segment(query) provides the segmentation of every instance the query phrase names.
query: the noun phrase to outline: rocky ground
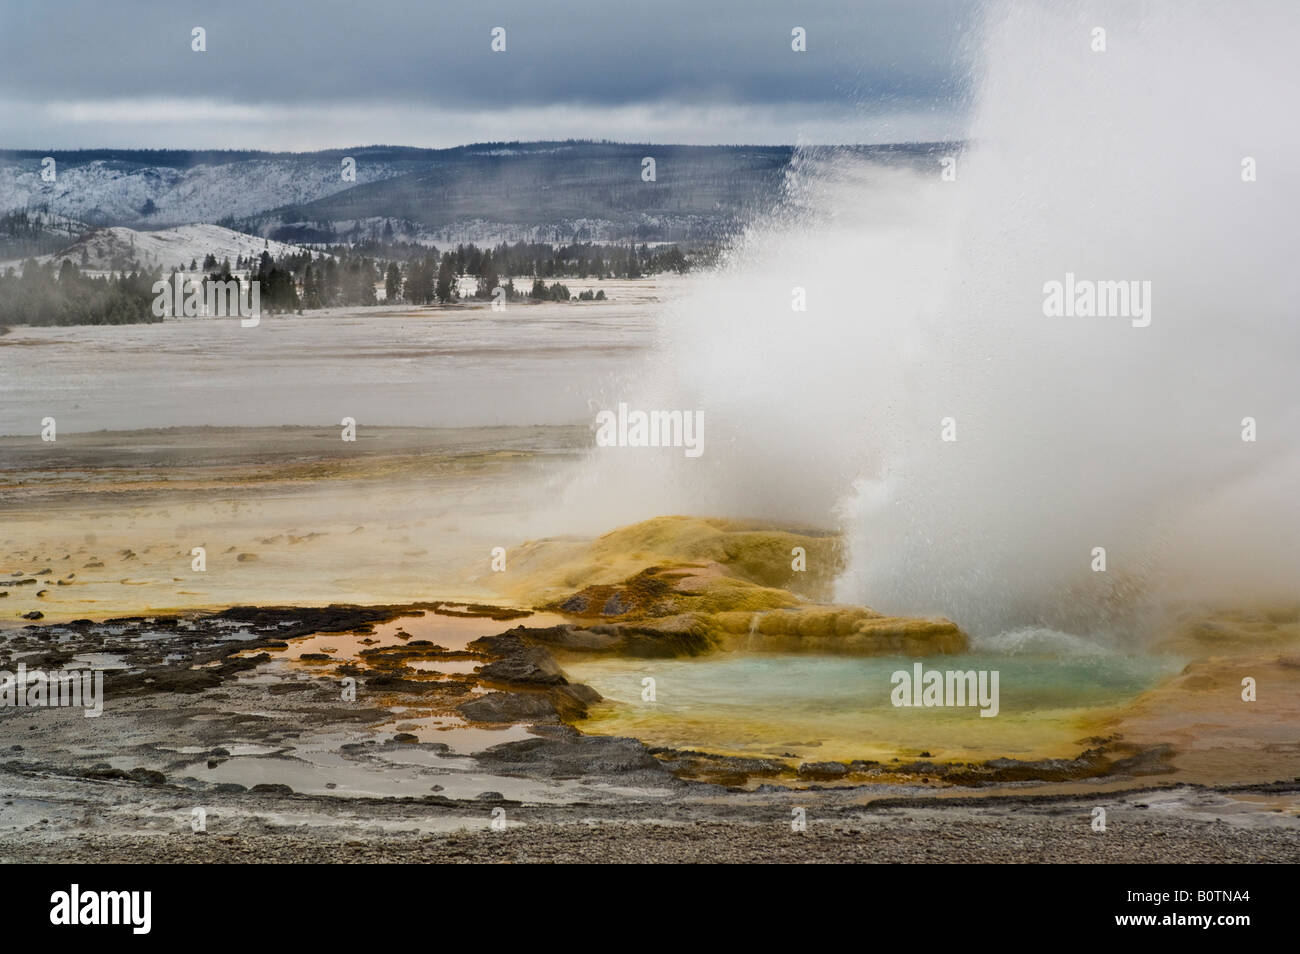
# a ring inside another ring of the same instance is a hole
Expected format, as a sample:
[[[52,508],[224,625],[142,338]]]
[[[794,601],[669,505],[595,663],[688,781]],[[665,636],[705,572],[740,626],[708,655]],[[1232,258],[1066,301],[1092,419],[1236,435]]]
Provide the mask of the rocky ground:
[[[593,693],[568,681],[549,651],[648,635],[570,626],[519,626],[510,610],[431,603],[411,606],[269,609],[237,608],[220,613],[29,626],[2,634],[0,669],[108,664],[103,716],[87,719],[79,708],[0,708],[0,860],[41,862],[700,861],[1292,862],[1300,858],[1300,781],[1226,788],[1189,785],[1167,774],[1161,749],[1102,745],[1070,762],[1037,763],[1003,760],[977,765],[770,765],[697,753],[649,749],[636,740],[585,736],[571,726]],[[421,636],[439,633],[462,640],[452,647]],[[1094,830],[1097,807],[1106,810],[1105,831]]]
[[[1293,816],[1246,801],[1252,797],[1294,802],[1297,790],[1219,792],[1185,787],[1092,796],[977,798],[941,802],[908,796],[885,798],[864,791],[731,793],[691,789],[650,797],[593,798],[566,804],[521,803],[510,799],[354,799],[265,792],[221,793],[123,780],[75,781],[5,767],[0,773],[4,795],[0,857],[13,862],[283,862],[287,863],[464,862],[846,862],[1294,863],[1300,856],[1300,827]],[[1106,832],[1092,830],[1093,808],[1107,806]],[[193,831],[195,802],[205,804],[204,831]],[[792,828],[796,809],[803,809],[804,831]]]

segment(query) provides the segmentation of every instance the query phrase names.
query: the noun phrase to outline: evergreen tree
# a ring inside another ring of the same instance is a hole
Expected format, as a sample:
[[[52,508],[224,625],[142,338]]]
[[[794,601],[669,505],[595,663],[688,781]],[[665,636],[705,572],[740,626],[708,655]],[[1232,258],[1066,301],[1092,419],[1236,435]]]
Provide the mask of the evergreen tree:
[[[432,253],[422,260],[418,260],[410,264],[406,284],[406,296],[409,301],[416,304],[428,304],[434,299],[435,289],[435,276],[437,269],[436,259]]]
[[[389,303],[395,303],[400,299],[401,283],[401,275],[400,270],[396,262],[390,262],[386,270],[385,281],[386,301]],[[389,229],[391,234],[391,225]]]
[[[455,260],[451,251],[444,254],[437,273],[436,294],[439,301],[445,304],[453,300],[454,294],[453,287],[453,281],[455,266]]]
[[[476,294],[480,298],[490,298],[494,289],[499,286],[499,278],[496,271],[491,251],[485,251],[482,255],[480,263],[478,288]]]

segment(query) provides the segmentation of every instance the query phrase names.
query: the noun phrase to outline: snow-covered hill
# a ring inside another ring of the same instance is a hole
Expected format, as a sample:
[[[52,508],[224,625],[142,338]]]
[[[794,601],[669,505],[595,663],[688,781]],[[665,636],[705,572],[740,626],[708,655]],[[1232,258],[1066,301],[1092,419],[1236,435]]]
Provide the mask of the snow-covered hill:
[[[379,181],[408,171],[400,164],[366,160],[357,162],[356,182],[342,181],[340,160],[330,157],[256,159],[181,168],[106,160],[57,165],[55,182],[42,181],[40,159],[0,160],[0,211],[44,207],[56,213],[89,222],[158,226],[194,222],[214,222],[230,217],[248,216],[280,205],[307,203],[364,183]]]
[[[711,242],[725,238],[782,199],[796,150],[787,146],[691,146],[569,141],[561,143],[496,143],[435,150],[393,146],[369,146],[302,154],[225,151],[76,150],[56,153],[56,180],[41,179],[43,155],[35,151],[0,151],[0,211],[44,209],[101,227],[162,228],[198,222],[218,223],[288,242],[345,243],[402,236],[440,245],[471,240],[481,245],[500,241]],[[928,168],[954,144],[913,144],[844,147],[835,154],[883,164]],[[648,153],[656,160],[657,179],[643,181],[641,168]]]
[[[235,231],[217,225],[199,224],[149,232],[138,231],[122,227],[97,229],[58,253],[40,257],[42,261],[67,259],[88,270],[118,270],[135,261],[148,268],[160,265],[166,272],[176,267],[188,269],[192,260],[200,265],[210,252],[220,262],[227,257],[233,265],[239,257],[257,257],[265,250],[275,257],[303,250],[299,247]]]

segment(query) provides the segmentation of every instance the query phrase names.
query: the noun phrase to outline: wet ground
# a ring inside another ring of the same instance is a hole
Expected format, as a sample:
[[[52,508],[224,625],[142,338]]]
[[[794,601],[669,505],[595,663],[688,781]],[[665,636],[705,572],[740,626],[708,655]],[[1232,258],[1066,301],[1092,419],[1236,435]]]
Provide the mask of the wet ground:
[[[976,785],[950,784],[931,768],[891,769],[865,784],[792,771],[764,774],[749,762],[651,748],[633,739],[582,735],[559,717],[577,688],[558,680],[518,625],[554,622],[489,607],[432,603],[419,606],[234,609],[221,614],[38,626],[6,632],[2,668],[52,669],[87,662],[89,645],[115,667],[105,674],[104,715],[89,719],[77,708],[0,709],[0,856],[6,860],[151,861],[610,860],[1293,861],[1300,857],[1300,782],[1209,788],[1161,775],[1160,760],[1053,783],[990,778]],[[1106,809],[1106,832],[1093,830],[1097,807]],[[556,638],[556,626],[532,631]]]

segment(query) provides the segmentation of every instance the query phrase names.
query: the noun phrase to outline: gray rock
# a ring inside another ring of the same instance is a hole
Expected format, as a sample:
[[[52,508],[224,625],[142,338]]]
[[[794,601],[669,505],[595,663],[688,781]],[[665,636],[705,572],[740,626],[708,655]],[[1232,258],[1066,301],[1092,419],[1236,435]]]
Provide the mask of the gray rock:
[[[632,604],[624,603],[620,598],[619,594],[616,592],[609,597],[602,608],[602,615],[609,616],[615,616],[622,615],[628,612],[633,608]]]
[[[813,763],[804,763],[799,766],[798,774],[801,778],[812,779],[835,779],[842,778],[848,775],[848,767],[842,763],[832,762],[817,762]]]
[[[555,706],[545,694],[495,692],[462,704],[457,710],[467,718],[479,722],[502,723],[528,722],[533,721],[558,722],[559,716]]]
[[[553,686],[564,685],[567,681],[558,665],[548,651],[539,647],[523,647],[517,652],[481,667],[478,674],[482,679],[493,682],[530,686]]]
[[[663,781],[677,781],[640,741],[628,738],[577,735],[563,738],[533,738],[494,746],[474,756],[479,763],[490,769],[508,769],[542,777],[576,778],[591,775],[625,775],[632,774],[661,776]]]
[[[288,785],[276,783],[260,783],[253,786],[251,790],[254,793],[259,793],[281,795],[294,795],[293,789]]]

